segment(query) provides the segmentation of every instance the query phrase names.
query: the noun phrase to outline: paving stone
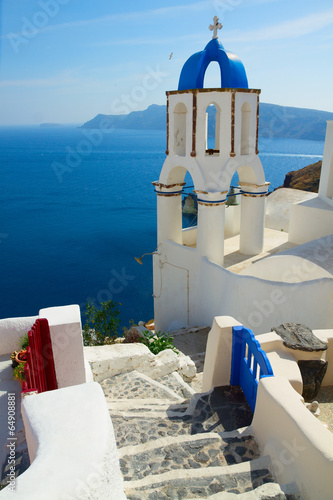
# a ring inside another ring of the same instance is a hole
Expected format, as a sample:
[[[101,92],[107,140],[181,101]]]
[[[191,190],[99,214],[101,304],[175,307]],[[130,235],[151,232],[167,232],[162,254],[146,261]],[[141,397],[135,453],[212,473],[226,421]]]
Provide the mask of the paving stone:
[[[210,393],[198,395],[191,401],[194,392],[173,373],[156,382],[137,372],[132,372],[119,375],[103,381],[101,385],[108,400],[111,417],[121,458],[120,464],[128,500],[150,500],[207,498],[216,493],[228,491],[240,494],[252,490],[273,479],[268,468],[266,469],[226,474],[210,475],[209,470],[218,467],[231,467],[260,457],[259,448],[253,437],[248,435],[222,438],[219,433],[250,425],[253,415],[240,388],[227,386],[216,388]],[[165,473],[169,476],[169,480],[158,479]],[[191,476],[178,477],[182,470]],[[131,484],[136,480],[136,487],[132,491]],[[200,473],[199,469],[205,469],[205,474]],[[145,447],[139,446],[147,442]]]
[[[161,383],[167,387],[175,392],[178,396],[182,398],[189,399],[193,396],[193,391],[188,384],[183,381],[179,382],[180,375],[173,373],[171,373],[161,378],[159,381]]]
[[[151,449],[140,453],[123,455],[120,462],[121,469],[123,473],[125,481],[138,480],[148,475],[154,475],[159,473],[159,467],[163,467],[164,471],[169,471],[175,468],[193,469],[205,467],[211,467],[231,465],[237,463],[245,462],[260,456],[258,447],[253,437],[244,437],[228,439],[223,440],[217,433],[215,437],[209,437],[191,441],[178,442],[176,438],[168,445]],[[237,448],[241,448],[242,454],[237,454]],[[247,452],[251,450],[251,455]]]
[[[141,487],[136,487],[136,491],[132,490],[129,483],[125,490],[128,500],[136,500],[139,494],[141,500],[160,499],[168,498],[173,499],[208,498],[212,495],[221,492],[227,492],[240,494],[255,489],[254,481],[252,478],[252,472],[248,472],[239,473],[215,475],[200,477],[194,472],[193,477],[175,478],[167,482],[159,481],[155,482],[154,485],[149,485]],[[268,474],[266,469],[257,471],[255,482],[256,485],[261,486],[265,482],[273,482],[273,478]],[[282,497],[276,496],[274,500],[285,500],[288,498],[282,493]],[[167,497],[163,496],[167,493]]]
[[[107,379],[103,380],[100,384],[107,399],[113,400],[130,399],[143,399],[147,398],[152,399],[167,399],[175,401],[179,399],[176,395],[174,396],[171,394],[167,387],[164,388],[148,377],[136,371],[125,373],[123,373]]]

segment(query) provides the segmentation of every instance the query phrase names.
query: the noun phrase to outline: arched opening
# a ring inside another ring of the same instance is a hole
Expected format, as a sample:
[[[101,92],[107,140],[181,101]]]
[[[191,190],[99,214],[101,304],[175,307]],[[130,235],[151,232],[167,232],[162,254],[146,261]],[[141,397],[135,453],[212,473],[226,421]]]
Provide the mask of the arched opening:
[[[184,179],[185,185],[183,189],[182,204],[182,222],[183,244],[185,246],[196,247],[197,241],[197,215],[198,211],[197,196],[194,192],[194,187],[193,180],[189,172],[187,171]]]
[[[184,103],[179,102],[175,107],[174,112],[174,154],[181,156],[186,156],[186,123],[187,109]]]
[[[241,120],[241,155],[248,155],[250,152],[250,122],[251,108],[249,103],[245,102],[242,107],[241,110],[242,115]]]
[[[204,88],[221,88],[221,71],[219,63],[215,61],[212,61],[208,66],[205,73],[204,78]]]
[[[212,103],[207,106],[206,111],[206,130],[205,134],[206,142],[206,154],[209,155],[219,154],[220,150],[220,146],[219,142],[220,138],[220,109],[218,105],[214,103]]]
[[[326,194],[328,198],[333,199],[333,156],[332,154],[330,165],[330,169],[328,178],[327,189]]]

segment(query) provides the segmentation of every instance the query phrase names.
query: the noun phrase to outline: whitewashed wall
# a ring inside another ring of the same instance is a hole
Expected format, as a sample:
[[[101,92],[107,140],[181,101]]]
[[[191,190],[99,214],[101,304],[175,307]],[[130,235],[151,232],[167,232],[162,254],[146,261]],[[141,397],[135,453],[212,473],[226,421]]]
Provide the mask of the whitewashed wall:
[[[167,240],[159,249],[160,255],[154,255],[154,284],[156,329],[165,331],[187,325],[203,325],[212,324],[214,317],[224,315],[232,316],[256,333],[263,333],[284,322],[297,322],[305,324],[311,328],[329,328],[333,323],[333,278],[322,278],[300,283],[283,283],[235,274],[211,262],[206,258],[200,259],[194,248],[187,248]],[[168,268],[168,273],[163,273],[164,268]],[[177,279],[177,288],[173,285]]]
[[[88,498],[96,500],[126,500],[123,485],[113,428],[101,387],[96,383],[90,383],[40,394],[27,396],[23,399],[22,408],[29,453],[32,464],[16,481],[16,489],[14,494],[7,489],[0,492],[1,500],[9,500],[14,497],[18,500],[50,500]]]
[[[33,316],[31,317],[27,317],[9,318],[0,320],[0,354],[10,354],[14,351],[19,349],[18,343],[20,338],[29,331],[38,317],[39,316]]]

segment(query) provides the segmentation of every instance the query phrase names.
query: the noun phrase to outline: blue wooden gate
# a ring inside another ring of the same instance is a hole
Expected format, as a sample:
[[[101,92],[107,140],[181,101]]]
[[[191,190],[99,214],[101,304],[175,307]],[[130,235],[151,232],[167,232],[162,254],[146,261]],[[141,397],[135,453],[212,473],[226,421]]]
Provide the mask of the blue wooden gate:
[[[233,328],[233,340],[232,353],[231,374],[230,385],[239,385],[242,389],[245,396],[252,411],[255,410],[258,382],[261,378],[274,375],[269,361],[266,354],[262,349],[258,341],[256,340],[252,331],[242,326],[237,326]]]

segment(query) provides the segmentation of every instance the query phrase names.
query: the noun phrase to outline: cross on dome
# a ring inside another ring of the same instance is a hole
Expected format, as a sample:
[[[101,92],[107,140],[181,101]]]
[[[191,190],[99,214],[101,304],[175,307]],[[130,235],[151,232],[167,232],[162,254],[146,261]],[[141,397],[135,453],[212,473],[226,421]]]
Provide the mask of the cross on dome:
[[[214,25],[211,24],[209,27],[209,28],[210,31],[214,31],[212,38],[215,39],[219,38],[218,37],[217,32],[218,29],[222,29],[223,25],[217,21],[219,21],[219,18],[216,16],[214,16],[213,21],[214,21]]]

